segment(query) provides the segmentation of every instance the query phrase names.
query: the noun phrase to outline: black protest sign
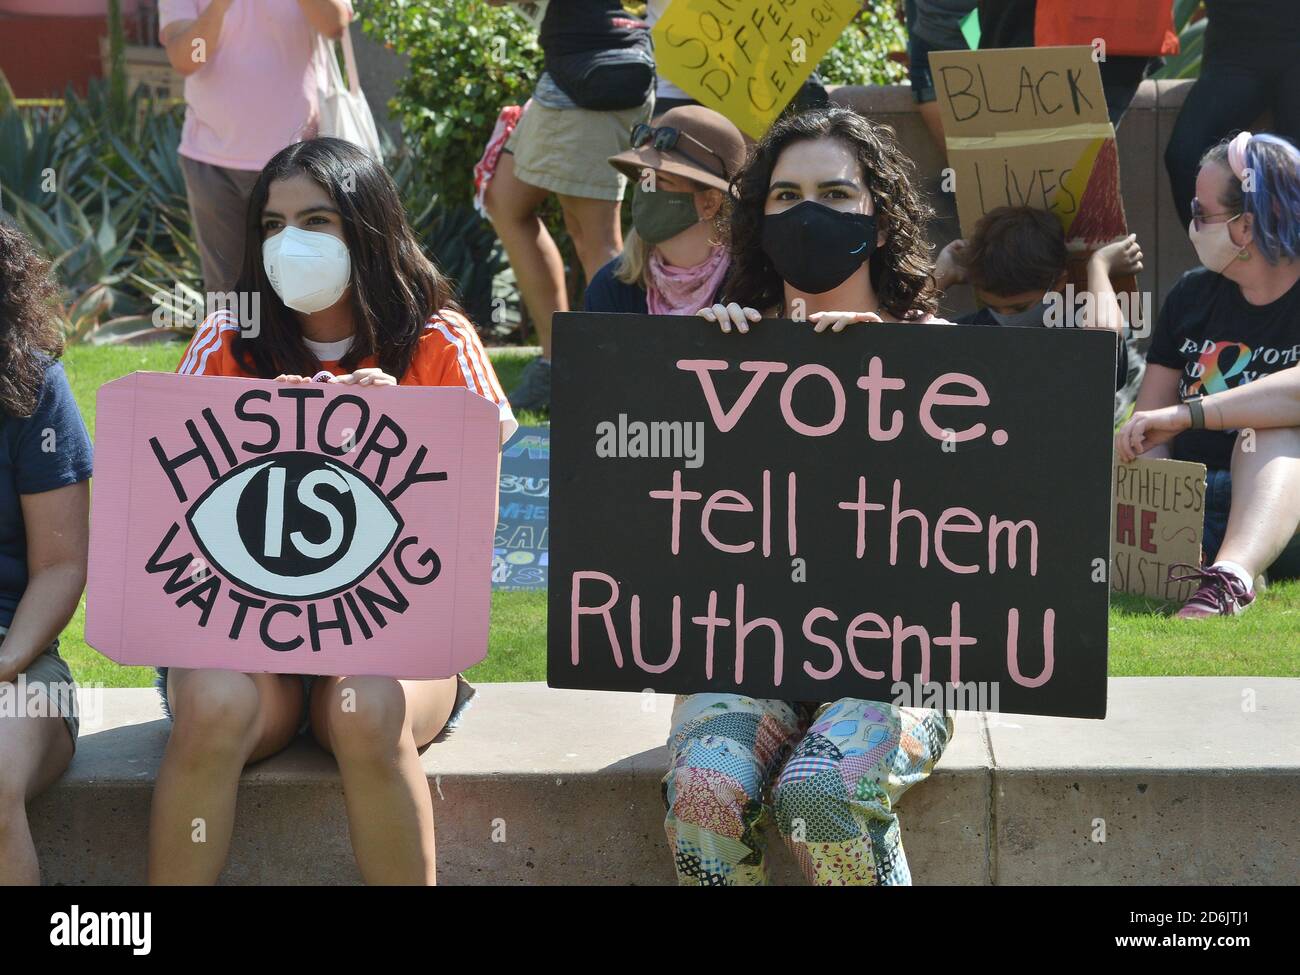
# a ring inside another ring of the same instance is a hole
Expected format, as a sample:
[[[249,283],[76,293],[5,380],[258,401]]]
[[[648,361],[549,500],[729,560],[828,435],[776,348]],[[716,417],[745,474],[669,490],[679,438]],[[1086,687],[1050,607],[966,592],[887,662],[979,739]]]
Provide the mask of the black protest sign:
[[[817,335],[808,324],[766,319],[741,336],[689,317],[557,314],[552,413],[551,554],[548,683],[556,687],[689,693],[712,691],[807,702],[856,697],[904,704],[1088,717],[1105,714],[1114,336],[1104,331],[873,324]]]

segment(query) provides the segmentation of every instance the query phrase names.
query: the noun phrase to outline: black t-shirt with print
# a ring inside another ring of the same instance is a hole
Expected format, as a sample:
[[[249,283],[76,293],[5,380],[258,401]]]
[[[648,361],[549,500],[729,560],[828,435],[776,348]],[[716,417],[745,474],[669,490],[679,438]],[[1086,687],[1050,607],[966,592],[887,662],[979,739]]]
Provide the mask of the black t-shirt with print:
[[[1264,306],[1247,303],[1238,285],[1221,275],[1202,268],[1185,273],[1168,295],[1161,310],[1146,362],[1180,370],[1179,401],[1198,395],[1208,395],[1245,384],[1264,376],[1296,365],[1300,357],[1300,281],[1278,299]],[[1174,439],[1171,453],[1177,459],[1203,463],[1210,469],[1228,469],[1237,433],[1233,431],[1187,431]]]

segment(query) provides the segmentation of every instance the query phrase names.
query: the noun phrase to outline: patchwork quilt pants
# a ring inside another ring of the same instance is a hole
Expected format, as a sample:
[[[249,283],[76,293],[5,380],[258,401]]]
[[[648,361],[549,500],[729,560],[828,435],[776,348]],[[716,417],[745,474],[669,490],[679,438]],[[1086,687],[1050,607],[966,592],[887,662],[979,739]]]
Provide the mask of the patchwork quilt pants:
[[[667,835],[679,882],[684,885],[750,885],[767,883],[761,827],[770,814],[810,883],[821,885],[905,885],[911,882],[894,805],[909,787],[927,777],[954,733],[952,717],[942,712],[847,698],[819,705],[755,699],[731,694],[705,693],[676,698],[669,741],[670,765],[663,782]]]

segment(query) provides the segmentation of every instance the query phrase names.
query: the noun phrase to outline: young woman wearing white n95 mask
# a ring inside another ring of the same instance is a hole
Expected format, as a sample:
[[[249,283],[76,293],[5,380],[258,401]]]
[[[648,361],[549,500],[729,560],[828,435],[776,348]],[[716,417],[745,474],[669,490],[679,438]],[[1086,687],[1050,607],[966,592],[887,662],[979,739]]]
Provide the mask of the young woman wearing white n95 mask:
[[[360,387],[398,384],[466,387],[499,405],[502,443],[518,427],[472,325],[456,307],[449,283],[419,249],[389,175],[359,148],[338,139],[321,138],[290,145],[274,157],[261,174],[250,199],[242,274],[237,287],[253,313],[243,323],[233,312],[215,311],[201,325],[177,368],[181,374],[342,383]],[[436,879],[432,801],[417,751],[455,723],[473,692],[459,676],[438,680],[293,675],[175,668],[160,673],[160,685],[173,725],[153,796],[148,877],[154,883],[213,883],[220,873],[230,845],[239,775],[245,764],[276,754],[306,728],[339,761],[353,847],[362,877],[369,883],[431,883]],[[192,842],[194,820],[206,822],[207,842]]]

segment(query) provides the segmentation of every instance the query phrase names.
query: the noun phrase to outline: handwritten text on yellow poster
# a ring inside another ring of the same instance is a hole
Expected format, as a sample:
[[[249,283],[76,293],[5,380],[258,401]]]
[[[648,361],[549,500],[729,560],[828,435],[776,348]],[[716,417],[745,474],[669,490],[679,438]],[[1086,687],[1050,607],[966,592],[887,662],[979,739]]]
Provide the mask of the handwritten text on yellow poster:
[[[674,0],[654,28],[657,71],[703,104],[720,112],[751,137],[759,138],[791,100],[822,57],[861,8],[860,0]]]

